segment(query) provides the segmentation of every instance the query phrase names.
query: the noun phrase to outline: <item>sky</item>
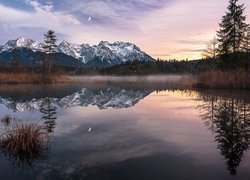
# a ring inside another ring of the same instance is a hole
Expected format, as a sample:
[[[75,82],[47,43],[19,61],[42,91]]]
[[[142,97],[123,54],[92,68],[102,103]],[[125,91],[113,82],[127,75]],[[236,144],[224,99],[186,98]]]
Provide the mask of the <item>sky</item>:
[[[69,42],[78,44],[87,43],[94,45],[103,40],[111,42],[119,41],[130,42],[135,44],[148,54],[155,58],[166,59],[200,59],[201,51],[206,47],[206,43],[213,38],[219,28],[218,24],[225,13],[229,0],[129,0],[0,0],[0,44],[5,44],[8,40],[20,37],[30,38],[39,41],[43,41],[43,34],[50,29],[55,31],[59,41],[65,40]],[[246,23],[250,23],[250,0],[239,0],[239,3],[244,3],[246,8],[245,13],[248,17]]]

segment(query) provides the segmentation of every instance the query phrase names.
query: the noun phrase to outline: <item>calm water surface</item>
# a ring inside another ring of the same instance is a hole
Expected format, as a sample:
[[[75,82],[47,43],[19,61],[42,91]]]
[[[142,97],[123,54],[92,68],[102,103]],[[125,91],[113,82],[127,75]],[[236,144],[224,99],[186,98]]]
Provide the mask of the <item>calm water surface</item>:
[[[124,82],[114,81],[90,81],[73,84],[40,86],[36,85],[0,85],[0,120],[7,116],[14,117],[24,124],[35,123],[44,125],[51,138],[48,150],[40,157],[31,155],[24,157],[18,154],[14,155],[1,149],[0,156],[0,179],[24,180],[33,179],[59,179],[136,180],[164,180],[168,179],[227,180],[250,180],[250,154],[249,150],[250,132],[250,91],[228,91],[222,90],[212,91],[188,90],[174,83],[167,82],[139,81]],[[1,132],[8,126],[1,120]]]

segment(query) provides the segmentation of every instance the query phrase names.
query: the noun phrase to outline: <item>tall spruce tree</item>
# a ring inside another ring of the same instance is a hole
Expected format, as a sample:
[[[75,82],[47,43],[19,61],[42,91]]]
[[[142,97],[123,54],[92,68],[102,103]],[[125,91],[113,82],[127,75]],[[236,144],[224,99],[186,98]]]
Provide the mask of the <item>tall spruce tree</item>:
[[[17,54],[17,49],[14,49],[13,52],[12,59],[11,68],[13,72],[17,72],[20,71],[20,64]]]
[[[45,35],[44,33],[44,43],[43,48],[44,52],[43,57],[43,64],[45,76],[45,81],[48,81],[53,64],[56,57],[56,52],[57,44],[56,46],[57,39],[54,31],[53,30],[49,30]]]
[[[247,24],[245,23],[246,17],[244,14],[244,10],[245,10],[244,4],[238,5],[238,0],[230,0],[229,3],[228,10],[224,16],[222,17],[222,21],[219,25],[220,29],[217,33],[219,44],[219,51],[221,55],[235,54],[237,52],[241,51],[243,43],[246,30]]]

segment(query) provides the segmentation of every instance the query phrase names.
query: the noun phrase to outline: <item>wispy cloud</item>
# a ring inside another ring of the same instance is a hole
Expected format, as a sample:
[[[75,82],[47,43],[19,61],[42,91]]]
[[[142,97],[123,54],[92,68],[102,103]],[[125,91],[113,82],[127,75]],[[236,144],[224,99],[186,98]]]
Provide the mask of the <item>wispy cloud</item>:
[[[79,43],[87,42],[85,43],[95,44],[102,40],[117,41],[129,41],[138,45],[145,51],[157,58],[158,57],[175,58],[198,58],[200,53],[198,50],[203,49],[207,41],[213,37],[220,21],[226,10],[228,0],[213,0],[209,1],[191,0],[95,0],[0,0],[0,32],[2,36],[0,40],[1,44],[10,39],[22,36],[33,38],[37,40],[42,40],[42,34],[49,29],[53,29],[58,33],[59,37],[72,42]],[[250,1],[246,0],[240,0],[240,3],[245,3],[246,7],[246,13],[248,13],[248,22],[250,22]],[[185,49],[191,49],[187,52]]]
[[[67,26],[72,26],[81,24],[73,15],[56,12],[53,11],[53,6],[52,4],[48,5],[43,5],[41,4],[37,1],[26,1],[26,5],[29,4],[33,9],[33,11],[25,11],[5,6],[0,4],[0,17],[8,17],[6,18],[1,18],[0,21],[1,26],[0,27],[0,31],[6,32],[7,29],[10,32],[14,32],[18,34],[23,34],[25,31],[27,35],[28,36],[30,32],[25,30],[29,29],[37,30],[46,29],[57,29],[62,33],[67,33]],[[38,35],[38,31],[34,31],[37,33]]]

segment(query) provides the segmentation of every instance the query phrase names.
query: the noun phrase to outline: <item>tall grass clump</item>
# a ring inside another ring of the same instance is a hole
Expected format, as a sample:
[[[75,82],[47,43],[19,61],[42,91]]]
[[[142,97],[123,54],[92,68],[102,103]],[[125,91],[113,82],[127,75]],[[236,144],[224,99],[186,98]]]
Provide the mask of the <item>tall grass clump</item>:
[[[48,153],[50,148],[50,139],[48,134],[43,126],[34,123],[26,124],[20,122],[22,121],[18,121],[12,118],[9,126],[5,127],[1,133],[0,140],[0,151],[11,160],[13,160],[16,165],[23,166],[32,166],[33,161],[45,159],[48,157]]]
[[[239,69],[237,70],[229,70],[225,71],[221,70],[212,70],[204,72],[199,74],[197,78],[197,82],[194,85],[194,87],[203,88],[209,88],[234,89],[250,89],[250,72],[243,69]]]
[[[1,119],[2,124],[6,127],[7,125],[8,127],[12,119],[10,116],[7,115],[5,116]]]

